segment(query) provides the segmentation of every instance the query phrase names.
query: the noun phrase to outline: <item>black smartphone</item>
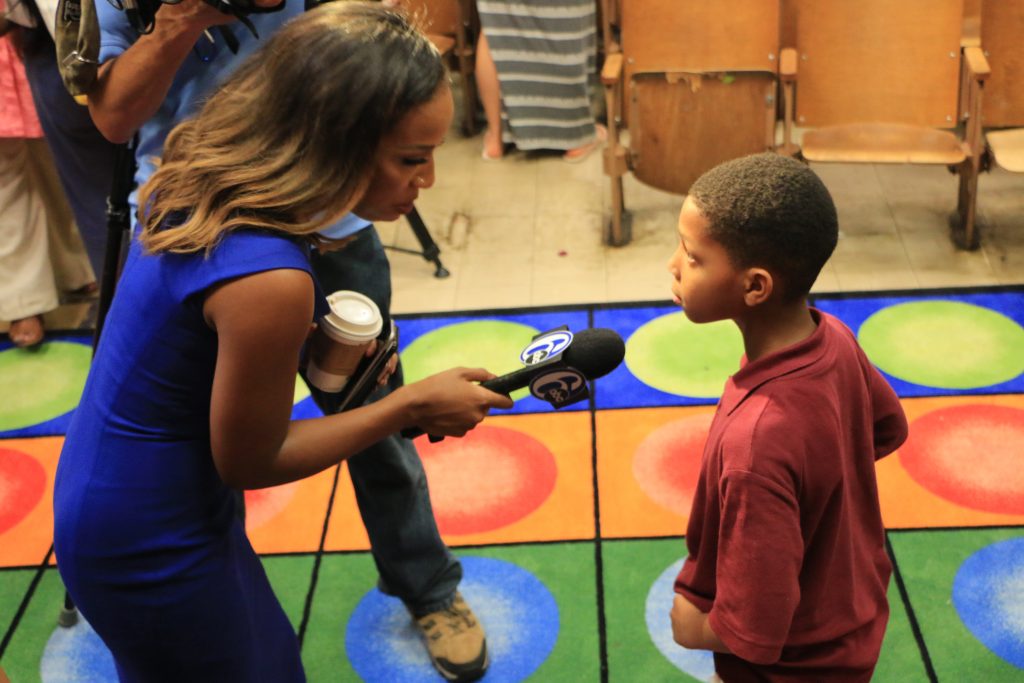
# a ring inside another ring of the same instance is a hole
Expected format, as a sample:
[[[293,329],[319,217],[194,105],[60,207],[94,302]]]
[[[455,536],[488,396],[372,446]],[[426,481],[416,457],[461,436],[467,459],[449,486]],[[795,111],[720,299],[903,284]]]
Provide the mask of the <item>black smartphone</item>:
[[[336,413],[362,405],[378,385],[377,380],[381,372],[398,348],[398,327],[392,319],[387,336],[379,337],[376,352],[371,356],[362,358],[353,374],[337,396]]]

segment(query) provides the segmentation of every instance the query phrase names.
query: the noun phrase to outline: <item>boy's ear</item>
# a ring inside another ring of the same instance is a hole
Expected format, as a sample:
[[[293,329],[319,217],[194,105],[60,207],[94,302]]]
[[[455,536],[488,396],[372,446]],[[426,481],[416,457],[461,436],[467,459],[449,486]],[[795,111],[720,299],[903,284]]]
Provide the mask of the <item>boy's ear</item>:
[[[746,305],[752,308],[763,304],[771,297],[775,285],[773,276],[769,271],[763,268],[754,267],[747,270],[744,279],[744,300]]]

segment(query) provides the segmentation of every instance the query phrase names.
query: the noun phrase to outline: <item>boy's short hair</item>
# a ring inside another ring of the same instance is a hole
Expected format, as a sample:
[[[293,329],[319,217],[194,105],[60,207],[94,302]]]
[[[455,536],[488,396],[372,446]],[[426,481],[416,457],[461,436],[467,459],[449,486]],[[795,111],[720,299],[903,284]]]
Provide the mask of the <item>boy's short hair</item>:
[[[747,156],[720,164],[705,173],[693,183],[689,195],[709,223],[710,236],[723,245],[735,265],[741,268],[756,266],[764,267],[781,280],[783,300],[793,301],[807,294],[837,244],[838,220],[833,200],[820,178],[804,164],[791,158],[770,152]]]

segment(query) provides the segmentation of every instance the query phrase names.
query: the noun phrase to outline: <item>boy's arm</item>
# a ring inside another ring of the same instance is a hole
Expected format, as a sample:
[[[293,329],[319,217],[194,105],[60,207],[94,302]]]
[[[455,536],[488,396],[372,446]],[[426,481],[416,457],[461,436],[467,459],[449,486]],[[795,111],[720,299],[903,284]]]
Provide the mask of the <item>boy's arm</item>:
[[[874,435],[875,459],[877,460],[891,453],[904,443],[908,435],[908,423],[902,406],[896,393],[882,375],[873,367],[869,367],[868,372],[874,416]]]
[[[709,650],[722,653],[731,653],[730,649],[718,637],[714,632],[709,623],[707,614],[702,612],[681,594],[676,594],[670,615],[672,624],[673,636],[675,642],[684,647],[691,649]]]

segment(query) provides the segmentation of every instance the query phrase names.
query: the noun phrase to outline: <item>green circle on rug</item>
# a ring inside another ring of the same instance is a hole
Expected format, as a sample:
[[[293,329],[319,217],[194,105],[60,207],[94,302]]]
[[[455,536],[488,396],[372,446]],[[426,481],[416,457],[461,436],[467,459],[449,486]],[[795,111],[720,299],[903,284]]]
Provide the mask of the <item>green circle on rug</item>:
[[[521,352],[539,332],[536,328],[513,322],[490,320],[483,320],[451,324],[431,331],[415,339],[401,354],[405,380],[408,384],[453,367],[461,366],[470,368],[481,367],[499,376],[523,367],[519,359]],[[512,398],[517,399],[529,394],[527,388],[512,393]]]
[[[661,316],[643,325],[629,338],[626,348],[625,362],[631,373],[647,385],[664,392],[676,395],[700,398],[720,397],[728,377],[737,371],[744,351],[741,334],[731,320],[698,325],[688,320],[683,312]]]
[[[13,398],[0,404],[0,431],[18,429],[42,423],[71,411],[79,402],[91,361],[91,347],[71,342],[52,341],[30,350],[11,348],[0,352],[0,395]]]
[[[312,395],[311,394],[308,387],[300,375],[296,375],[296,381],[293,396],[293,405],[297,404]]]
[[[1012,380],[1024,371],[1024,328],[1011,318],[990,309],[960,302],[935,300],[897,304],[883,309],[869,317],[861,326],[857,337],[870,360],[891,376],[916,384],[945,389],[968,389],[984,387]]]

